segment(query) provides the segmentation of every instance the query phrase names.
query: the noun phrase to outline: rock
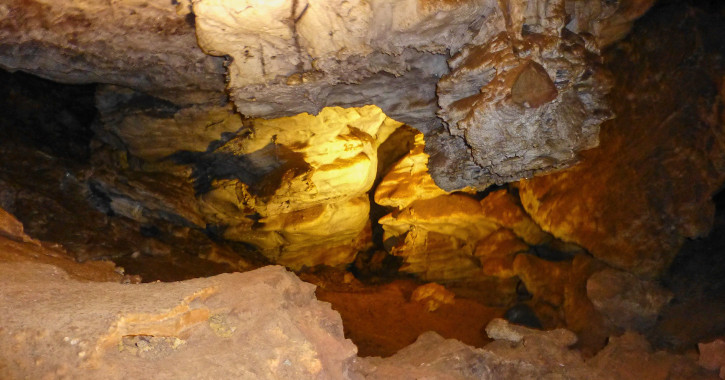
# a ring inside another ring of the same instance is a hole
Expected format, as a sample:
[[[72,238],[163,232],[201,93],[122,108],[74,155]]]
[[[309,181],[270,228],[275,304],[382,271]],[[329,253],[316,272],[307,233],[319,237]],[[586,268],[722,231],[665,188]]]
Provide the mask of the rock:
[[[651,346],[643,336],[633,332],[628,332],[618,337],[610,337],[608,345],[587,363],[590,370],[589,374],[590,378],[613,379],[651,379],[655,380],[676,379],[714,379],[718,377],[701,369],[690,359],[685,356],[671,354],[664,351],[653,352]]]
[[[338,265],[352,262],[356,253],[370,245],[369,208],[368,193],[376,177],[378,147],[401,124],[385,116],[377,106],[367,106],[357,109],[325,108],[317,117],[306,114],[272,120],[252,119],[248,131],[224,141],[213,151],[200,153],[188,152],[176,158],[178,163],[192,166],[192,175],[203,218],[209,224],[217,226],[223,238],[255,244],[269,258],[293,268],[323,264]]]
[[[498,341],[504,340],[514,343],[522,343],[527,337],[534,336],[544,340],[548,340],[551,345],[561,347],[569,347],[576,343],[577,339],[575,334],[565,329],[558,329],[550,331],[541,331],[522,326],[512,324],[502,319],[495,319],[490,322],[486,328],[486,332],[489,337]]]
[[[9,0],[0,7],[0,66],[7,71],[22,70],[63,83],[108,83],[132,88],[176,101],[189,102],[223,97],[224,75],[223,59],[205,55],[196,43],[194,17],[186,0],[171,5],[168,0],[127,0],[110,3],[102,0],[63,1],[27,0]]]
[[[455,296],[453,292],[449,291],[441,285],[436,283],[429,283],[415,288],[411,297],[411,301],[418,302],[424,304],[427,311],[432,312],[438,309],[442,304],[455,304],[454,300]]]
[[[571,272],[571,262],[553,262],[541,259],[529,254],[519,254],[514,261],[513,266],[513,270],[516,274],[526,286],[526,288],[536,299],[544,301],[555,306],[561,306],[564,302],[564,290]]]
[[[23,225],[12,215],[0,207],[0,236],[10,239],[18,241],[31,241],[32,239],[24,233]]]
[[[153,376],[160,379],[173,378],[349,378],[357,348],[344,338],[340,316],[327,305],[314,298],[314,286],[302,282],[281,267],[267,267],[253,272],[229,274],[182,282],[129,285],[91,282],[81,283],[68,277],[66,273],[48,265],[24,263],[3,263],[0,268],[3,291],[2,296],[3,318],[0,343],[4,353],[0,373],[3,378],[86,377],[113,379]],[[208,366],[208,358],[214,358],[214,366]],[[51,309],[55,318],[46,318]]]
[[[626,335],[620,338],[613,337],[607,348],[591,360],[584,360],[578,352],[568,347],[577,339],[572,332],[562,329],[546,332],[512,325],[501,319],[494,319],[486,329],[498,339],[482,348],[474,348],[451,339],[445,339],[433,332],[421,335],[417,341],[389,358],[363,358],[356,363],[356,369],[367,379],[415,378],[460,379],[560,379],[667,379],[713,379],[717,377],[698,368],[692,360],[680,355],[674,355],[663,352],[652,352],[643,337],[635,334]]]
[[[576,153],[598,145],[599,125],[612,116],[604,99],[610,88],[608,76],[596,62],[598,52],[580,36],[565,29],[565,7],[551,3],[546,6],[525,10],[538,16],[538,20],[524,19],[524,8],[512,9],[508,22],[523,22],[523,28],[500,32],[483,44],[466,46],[449,60],[451,72],[442,77],[438,84],[437,92],[441,109],[439,113],[448,130],[443,132],[464,140],[467,148],[459,151],[440,149],[438,144],[429,144],[428,151],[432,158],[430,168],[433,177],[442,188],[449,191],[469,186],[482,190],[494,183],[501,184],[568,166],[577,161]],[[461,159],[478,167],[475,176],[476,184],[456,175]],[[452,159],[441,159],[449,154],[453,154]]]
[[[214,143],[230,135],[236,135],[245,131],[240,114],[235,111],[231,103],[197,103],[189,105],[179,105],[160,98],[121,87],[108,85],[99,87],[96,94],[96,104],[100,117],[94,129],[99,139],[116,149],[126,151],[134,157],[139,158],[147,162],[154,162],[169,158],[180,152],[205,152]]]
[[[89,181],[90,191],[97,197],[104,197],[111,212],[143,224],[150,224],[156,220],[163,220],[181,226],[203,229],[206,225],[194,195],[193,185],[189,179],[182,176],[189,171],[169,170],[162,172],[150,172],[103,168],[97,168]]]
[[[716,83],[725,71],[717,59],[710,59],[721,51],[721,24],[683,5],[673,6],[670,11],[654,16],[638,27],[631,37],[606,54],[605,63],[615,74],[613,109],[618,117],[602,125],[599,147],[582,153],[580,164],[567,170],[520,182],[521,203],[538,225],[560,239],[581,245],[594,256],[612,266],[644,276],[657,276],[666,268],[686,238],[704,236],[711,227],[714,209],[710,199],[725,180],[725,150],[721,142],[723,133],[721,90]],[[650,42],[670,33],[685,36],[673,45],[654,45]],[[691,12],[674,31],[667,24],[669,12],[676,14]],[[700,50],[694,38],[700,33],[713,33]],[[632,52],[638,52],[633,60]]]
[[[451,139],[431,137],[432,175],[445,190],[464,188],[467,184],[482,189],[485,185],[562,167],[577,161],[574,153],[596,143],[597,124],[609,114],[600,110],[599,94],[607,91],[601,76],[584,74],[582,56],[587,49],[598,55],[595,41],[583,37],[590,34],[607,44],[623,36],[631,20],[637,17],[652,3],[648,0],[603,5],[595,1],[575,5],[559,0],[544,7],[527,0],[504,5],[494,1],[431,2],[408,0],[396,3],[334,0],[331,4],[291,0],[274,2],[197,0],[161,1],[122,0],[109,5],[100,0],[67,1],[14,0],[0,8],[0,66],[9,70],[22,70],[67,83],[105,83],[130,88],[171,102],[176,108],[175,122],[149,119],[153,114],[129,115],[125,122],[113,123],[111,133],[138,140],[139,132],[132,120],[140,120],[170,131],[199,118],[225,119],[226,89],[237,111],[248,117],[276,118],[307,112],[315,115],[328,106],[353,107],[374,104],[382,108],[387,115],[435,136],[452,133]],[[488,86],[489,74],[459,75],[466,78],[447,90],[443,76],[463,70],[454,60],[448,66],[445,61],[458,53],[484,50],[505,40],[514,42],[501,51],[506,58],[484,61],[483,72],[500,71]],[[484,88],[494,100],[452,109],[448,100],[437,103],[436,86],[440,94],[457,94],[469,97]],[[167,153],[166,142],[155,147],[140,143],[132,148],[142,155],[158,156]],[[188,135],[207,136],[220,132],[224,124],[204,125]],[[497,120],[511,122],[522,141],[516,145]],[[461,162],[468,172],[460,179],[449,182]],[[461,120],[462,113],[483,113],[489,116]],[[461,140],[464,129],[472,159]],[[181,145],[199,148],[191,139]],[[459,153],[449,145],[464,146]],[[577,83],[578,91],[566,91]],[[226,72],[228,85],[221,77]],[[527,125],[537,131],[524,130]]]
[[[480,201],[483,212],[490,218],[494,220],[500,225],[511,230],[527,244],[532,245],[539,245],[547,243],[551,240],[551,236],[544,232],[525,212],[520,205],[518,201],[511,193],[504,189],[500,189],[490,193]]]
[[[584,353],[591,354],[601,349],[606,342],[607,337],[616,331],[598,311],[587,297],[586,288],[587,280],[593,273],[602,269],[603,264],[584,255],[577,255],[571,260],[556,262],[545,260],[529,254],[518,254],[514,260],[513,271],[525,285],[527,290],[534,296],[530,304],[536,312],[545,328],[564,326],[578,334],[580,338],[578,346]]]
[[[611,269],[606,269],[592,275],[587,281],[587,295],[597,309],[619,327],[628,330],[645,331],[653,326],[657,321],[657,317],[662,309],[672,298],[672,293],[662,288],[654,282],[639,279],[633,274]]]
[[[456,50],[474,35],[471,24],[484,18],[490,8],[488,4],[470,1],[459,4],[419,4],[415,0],[393,5],[381,3],[351,2],[322,3],[294,2],[233,4],[227,2],[199,1],[193,4],[200,46],[211,54],[232,56],[229,75],[232,98],[240,111],[250,116],[265,117],[287,116],[301,112],[316,113],[325,106],[358,106],[371,103],[380,106],[391,117],[423,129],[428,124],[436,124],[435,82],[447,69],[443,53],[450,48]],[[391,91],[378,91],[382,84]]]
[[[480,261],[482,269],[482,273],[489,276],[494,276],[504,278],[512,277],[516,275],[513,267],[516,254],[529,251],[529,246],[524,243],[510,230],[506,228],[500,228],[477,243],[474,254]]]
[[[226,229],[223,236],[228,239],[242,241],[253,244],[261,249],[262,253],[274,262],[296,270],[317,265],[337,266],[351,263],[358,252],[369,248],[371,244],[368,196],[363,196],[345,201],[317,205],[304,209],[267,217],[260,219],[254,224],[239,224]]]
[[[413,201],[434,198],[448,193],[435,184],[428,171],[428,156],[424,151],[425,143],[422,133],[416,133],[414,147],[409,153],[396,163],[392,167],[385,175],[383,179],[376,188],[374,200],[379,205],[393,207],[399,210],[409,206]]]
[[[430,281],[468,278],[480,270],[477,260],[473,255],[476,243],[498,229],[497,225],[482,213],[480,204],[473,198],[464,194],[449,194],[430,199],[417,200],[404,209],[384,216],[378,221],[385,231],[384,240],[396,242],[390,253],[404,258],[405,263],[401,270],[411,273],[415,273]]]
[[[717,339],[708,343],[699,343],[698,348],[700,355],[698,362],[699,365],[704,368],[713,371],[719,371],[719,375],[721,379],[725,379],[725,340],[721,339]]]
[[[417,378],[454,379],[471,379],[490,378],[491,372],[488,367],[483,353],[479,350],[453,339],[445,339],[433,331],[421,334],[414,343],[388,358],[363,358],[356,363],[356,370],[367,379],[394,379]]]
[[[77,262],[57,244],[42,243],[29,237],[22,232],[23,228],[22,224],[10,214],[0,207],[0,266],[10,263],[32,263],[50,266],[57,273],[63,273],[77,280],[84,281],[106,281],[119,283],[123,280],[122,269],[117,268],[112,262],[100,260],[83,263]],[[0,322],[0,332],[4,326]]]

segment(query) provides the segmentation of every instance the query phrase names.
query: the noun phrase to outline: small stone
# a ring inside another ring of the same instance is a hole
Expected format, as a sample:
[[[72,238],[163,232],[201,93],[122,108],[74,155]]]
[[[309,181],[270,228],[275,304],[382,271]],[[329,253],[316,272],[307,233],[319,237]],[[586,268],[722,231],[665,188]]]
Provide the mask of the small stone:
[[[441,306],[445,304],[454,304],[454,299],[455,297],[454,293],[448,290],[442,285],[435,283],[430,283],[420,286],[415,289],[411,297],[411,301],[418,302],[424,304],[427,311],[432,312],[436,310]]]

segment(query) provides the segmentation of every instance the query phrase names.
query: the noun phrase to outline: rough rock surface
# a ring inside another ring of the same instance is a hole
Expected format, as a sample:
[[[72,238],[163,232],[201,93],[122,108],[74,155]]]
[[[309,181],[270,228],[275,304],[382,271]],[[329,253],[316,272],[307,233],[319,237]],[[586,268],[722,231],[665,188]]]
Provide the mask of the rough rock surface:
[[[260,248],[264,254],[276,262],[295,268],[325,264],[332,266],[351,262],[355,254],[370,244],[369,203],[367,194],[376,178],[377,164],[377,149],[400,124],[387,117],[375,105],[359,108],[344,109],[334,107],[326,108],[316,116],[306,114],[271,120],[256,119],[251,121],[246,132],[224,141],[208,152],[183,152],[175,156],[175,161],[192,167],[192,175],[201,213],[208,224],[216,227],[226,239],[251,243]]]
[[[197,152],[205,152],[211,144],[220,140],[225,136],[234,135],[244,130],[241,115],[234,110],[232,104],[224,102],[199,102],[188,105],[179,105],[160,98],[126,88],[108,85],[99,87],[96,93],[96,107],[99,113],[99,119],[94,125],[94,131],[99,139],[118,150],[125,151],[132,156],[151,163],[167,158],[180,151]]]
[[[54,267],[58,272],[63,271],[71,278],[82,281],[105,281],[120,282],[125,278],[114,264],[108,261],[94,261],[81,264],[74,261],[61,247],[41,242],[31,238],[23,232],[23,225],[12,215],[0,207],[0,266],[9,263],[40,263]],[[3,326],[0,322],[0,331]],[[0,372],[3,366],[0,365]]]
[[[501,184],[571,165],[577,160],[577,152],[597,146],[599,124],[612,116],[603,98],[611,86],[608,78],[596,61],[596,48],[581,37],[566,30],[562,2],[551,2],[538,8],[541,24],[524,22],[522,14],[512,13],[509,22],[522,23],[522,29],[500,33],[482,45],[467,46],[449,60],[451,72],[439,80],[437,91],[441,109],[438,113],[448,127],[442,134],[450,133],[450,139],[462,139],[468,149],[456,150],[437,144],[447,141],[437,136],[429,146],[432,175],[443,189],[452,190],[468,186],[484,189],[493,183]],[[462,161],[475,170],[476,183],[472,183],[458,174]]]
[[[587,295],[597,309],[616,325],[626,330],[645,331],[655,325],[661,310],[672,298],[672,294],[654,282],[638,279],[634,274],[611,269],[606,269],[592,275],[587,281]]]
[[[615,73],[616,91],[612,99],[617,118],[604,124],[600,136],[600,147],[584,152],[580,164],[567,170],[521,182],[520,193],[523,206],[540,226],[557,237],[583,246],[596,257],[615,267],[649,276],[660,274],[666,268],[686,237],[704,236],[711,228],[714,207],[710,200],[725,180],[725,118],[722,111],[722,80],[725,70],[720,59],[724,46],[722,23],[698,10],[675,4],[639,25],[630,38],[607,52],[606,63]],[[655,44],[651,42],[670,32],[683,36],[670,44]],[[674,14],[687,14],[674,31],[670,21]]]
[[[253,272],[229,274],[183,282],[129,285],[109,283],[83,283],[70,279],[64,271],[48,265],[25,263],[7,263],[0,266],[3,292],[0,296],[3,316],[0,344],[3,354],[0,360],[0,374],[4,378],[94,378],[117,379],[133,377],[142,378],[152,373],[154,378],[347,378],[356,352],[355,345],[344,339],[340,317],[328,305],[315,300],[313,286],[302,282],[281,267],[269,267]]]
[[[540,331],[510,324],[497,318],[486,326],[486,334],[495,341],[482,348],[473,348],[453,339],[447,340],[432,332],[425,333],[413,344],[389,358],[357,358],[355,345],[344,338],[339,315],[314,297],[314,286],[302,282],[281,267],[268,267],[243,274],[237,273],[174,283],[118,284],[121,277],[109,263],[78,264],[34,241],[29,241],[20,231],[20,223],[6,213],[0,213],[0,225],[9,226],[0,238],[0,310],[5,316],[0,323],[0,377],[5,378],[117,378],[140,377],[205,379],[220,378],[378,379],[407,378],[466,379],[491,378],[692,379],[716,379],[717,375],[695,365],[691,358],[653,351],[641,336],[631,333],[611,339],[606,348],[590,360],[584,360],[579,351],[570,348],[578,338],[569,330]],[[701,365],[711,369],[710,360],[701,358]]]
[[[653,352],[643,337],[635,334],[627,334],[620,338],[612,338],[611,342],[600,354],[586,361],[578,351],[569,348],[576,340],[576,336],[568,330],[562,329],[544,332],[508,324],[500,319],[489,323],[485,331],[496,341],[478,349],[467,346],[455,340],[447,340],[432,332],[421,335],[415,343],[387,359],[373,358],[363,359],[356,364],[356,368],[368,379],[419,378],[452,379],[540,379],[544,378],[591,379],[717,379],[717,375],[699,368],[691,359],[662,352]]]
[[[196,41],[193,16],[187,2],[171,2],[167,0],[133,0],[113,1],[99,0],[63,1],[41,0],[9,0],[0,5],[0,67],[9,70],[21,70],[63,83],[108,83],[132,88],[185,103],[221,97],[224,86],[224,74],[223,59],[209,56],[202,52]]]
[[[413,149],[390,169],[376,189],[375,203],[396,208],[378,220],[384,231],[383,240],[392,254],[404,258],[403,271],[420,275],[425,279],[446,281],[473,278],[480,274],[505,278],[513,276],[512,267],[514,254],[527,251],[530,245],[546,244],[552,237],[541,230],[522,209],[515,197],[503,189],[492,192],[479,202],[472,195],[459,192],[449,193],[440,188],[432,181],[427,169],[427,155],[423,150],[423,142],[419,134]]]
[[[177,130],[197,118],[223,118],[225,103],[222,60],[226,62],[227,87],[237,111],[248,117],[282,117],[307,112],[315,115],[327,106],[356,107],[375,103],[389,116],[436,136],[429,140],[434,164],[433,176],[445,190],[470,186],[482,188],[491,183],[511,180],[573,163],[579,150],[595,145],[598,123],[609,115],[600,97],[606,90],[606,82],[586,57],[589,51],[596,55],[596,43],[608,44],[623,36],[632,20],[649,7],[651,0],[606,3],[557,0],[542,6],[531,0],[500,2],[491,0],[441,1],[404,0],[392,4],[385,1],[347,1],[311,2],[306,0],[264,1],[174,0],[73,1],[13,0],[0,7],[0,66],[10,70],[22,70],[67,83],[107,83],[130,88],[170,101],[184,112],[168,114],[166,120],[152,120],[142,113],[108,126],[112,133],[133,139],[139,138],[139,121],[147,124],[142,129]],[[189,137],[216,134],[224,125],[197,123]],[[484,66],[471,75],[461,62],[471,59]],[[168,154],[163,143],[158,152],[146,144],[139,154]],[[186,138],[179,140],[178,150],[199,146]],[[217,103],[218,110],[205,110],[209,103]],[[490,59],[482,59],[480,52],[490,50]],[[457,180],[451,170],[465,169]],[[473,102],[458,97],[481,97]]]
[[[377,204],[402,210],[416,200],[430,199],[449,193],[436,185],[428,170],[428,156],[424,151],[425,143],[423,133],[416,133],[413,149],[389,169],[375,190],[374,200]]]

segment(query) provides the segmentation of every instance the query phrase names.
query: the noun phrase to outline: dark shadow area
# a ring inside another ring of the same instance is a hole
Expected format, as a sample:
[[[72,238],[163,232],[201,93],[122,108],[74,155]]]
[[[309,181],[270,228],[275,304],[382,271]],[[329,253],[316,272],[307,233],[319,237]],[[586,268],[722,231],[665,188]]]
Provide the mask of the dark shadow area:
[[[96,85],[70,85],[53,82],[21,72],[10,73],[0,69],[0,139],[17,141],[35,146],[45,153],[60,157],[81,161],[88,160],[90,153],[89,145],[93,134],[90,126],[96,115],[94,100]]]

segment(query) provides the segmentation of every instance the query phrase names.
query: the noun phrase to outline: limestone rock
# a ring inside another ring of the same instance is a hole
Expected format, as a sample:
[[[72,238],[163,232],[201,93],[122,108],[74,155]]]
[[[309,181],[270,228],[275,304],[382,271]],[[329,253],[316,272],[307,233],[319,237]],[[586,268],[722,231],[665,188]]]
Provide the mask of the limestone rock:
[[[406,208],[401,209],[378,219],[385,232],[383,238],[392,249],[392,254],[404,257],[405,264],[401,270],[421,275],[428,280],[445,280],[469,278],[479,273],[505,278],[513,276],[513,261],[516,253],[528,251],[528,244],[544,244],[552,238],[540,229],[525,213],[517,203],[515,198],[504,189],[490,193],[479,203],[471,196],[460,193],[447,194],[431,182],[427,182],[427,173],[422,166],[412,171],[413,165],[407,160],[420,154],[414,149],[410,155],[405,157],[383,180],[376,196],[376,203]]]
[[[513,271],[525,285],[527,290],[533,295],[533,306],[542,319],[544,327],[565,326],[578,334],[580,339],[580,347],[582,351],[590,354],[598,351],[606,342],[606,338],[616,330],[612,327],[597,310],[587,296],[586,289],[587,280],[593,273],[602,269],[602,264],[583,255],[577,255],[572,260],[557,262],[548,261],[529,254],[518,254],[515,259],[513,265]]]
[[[195,198],[193,186],[190,180],[182,176],[184,172],[150,172],[118,169],[114,171],[98,168],[89,181],[90,191],[97,197],[102,197],[109,203],[105,205],[110,212],[127,218],[143,224],[150,224],[155,220],[164,220],[176,225],[204,229],[206,225]]]
[[[40,242],[29,237],[22,232],[23,228],[22,224],[4,209],[0,208],[0,266],[9,263],[31,263],[47,265],[52,265],[56,272],[63,272],[74,279],[82,281],[98,281],[121,282],[124,278],[121,271],[112,262],[102,260],[78,263],[60,247],[56,244],[49,244]],[[0,328],[4,327],[0,322]]]
[[[674,31],[666,23],[666,11],[642,24],[628,40],[608,52],[605,61],[615,74],[616,89],[613,106],[617,118],[604,124],[600,136],[601,146],[581,154],[582,159],[579,165],[557,173],[520,182],[520,196],[525,209],[542,228],[560,239],[581,245],[596,257],[615,267],[646,276],[656,276],[666,268],[686,237],[704,236],[711,227],[714,209],[710,199],[725,180],[725,150],[722,143],[725,132],[722,111],[721,90],[712,78],[721,78],[725,70],[719,60],[709,58],[719,54],[722,44],[716,41],[722,34],[722,24],[694,11]],[[674,45],[652,45],[651,42],[670,32],[685,36]],[[701,50],[697,47],[695,37],[701,33],[713,33]],[[679,4],[672,12],[688,13],[687,7]]]
[[[262,218],[252,224],[241,223],[225,229],[223,236],[228,239],[247,242],[259,247],[262,253],[274,262],[296,270],[319,265],[337,266],[351,263],[358,252],[366,250],[371,244],[368,197],[364,195],[350,200],[315,205],[308,208]]]
[[[654,325],[661,310],[672,298],[672,294],[651,281],[640,280],[633,274],[611,269],[606,269],[592,275],[587,281],[587,295],[597,309],[619,327],[629,330],[644,331]]]
[[[404,257],[405,264],[401,270],[418,274],[429,280],[444,279],[449,280],[469,277],[480,270],[478,260],[472,255],[477,242],[499,228],[482,213],[480,204],[473,198],[464,194],[450,194],[434,198],[415,201],[406,208],[383,217],[379,221],[385,231],[384,239],[396,242],[392,254]]]
[[[516,254],[529,251],[529,246],[524,243],[510,230],[506,228],[500,228],[488,236],[477,243],[474,254],[480,261],[482,269],[482,273],[486,275],[507,278],[515,276],[514,267],[514,262]]]
[[[481,202],[482,211],[491,219],[495,220],[500,225],[511,230],[527,244],[532,245],[539,245],[544,244],[550,241],[551,237],[542,230],[524,211],[515,197],[505,189],[501,189],[488,194]]]
[[[444,190],[455,190],[469,185],[481,190],[493,183],[501,184],[568,166],[577,161],[577,153],[598,144],[599,124],[612,116],[603,97],[609,92],[610,83],[606,74],[596,62],[597,52],[587,50],[588,45],[583,38],[564,29],[564,9],[553,2],[538,9],[541,24],[525,24],[515,34],[503,31],[484,44],[467,46],[449,60],[450,73],[441,78],[437,91],[441,108],[439,115],[447,125],[447,132],[455,138],[463,139],[468,149],[457,151],[444,150],[434,155],[439,148],[437,144],[430,144],[429,151],[433,159],[430,172]],[[478,167],[475,184],[455,175],[458,160],[466,160]],[[454,153],[450,160],[439,158]],[[522,17],[513,13],[512,18]]]
[[[27,241],[32,239],[24,233],[22,223],[18,221],[15,217],[0,207],[0,236],[14,240]]]
[[[220,99],[224,86],[224,68],[222,59],[205,55],[197,45],[194,26],[194,18],[187,1],[171,3],[167,0],[127,0],[110,2],[102,0],[60,1],[36,0],[9,0],[0,5],[0,67],[10,71],[23,70],[42,77],[65,83],[108,83],[132,88],[178,101],[193,102],[212,97]]]
[[[371,103],[380,106],[391,117],[423,129],[426,124],[436,123],[435,82],[447,70],[444,53],[449,49],[457,50],[465,41],[470,41],[476,32],[470,25],[482,21],[491,13],[491,5],[481,1],[468,1],[456,4],[424,3],[413,0],[390,4],[385,2],[335,1],[328,3],[285,1],[273,3],[248,1],[243,3],[203,0],[194,3],[200,47],[212,55],[230,55],[233,59],[229,67],[229,86],[233,100],[241,112],[250,116],[267,117],[287,116],[301,112],[316,113],[325,106],[358,106]],[[382,84],[390,91],[378,91]]]
[[[569,331],[562,329],[547,332],[508,325],[504,320],[493,320],[487,328],[498,339],[482,348],[474,348],[452,339],[444,339],[432,331],[421,335],[417,341],[389,358],[363,358],[356,363],[356,368],[366,379],[419,378],[452,379],[592,379],[600,380],[629,379],[717,379],[713,375],[697,368],[694,362],[686,357],[660,352],[652,352],[643,337],[632,334],[619,338],[613,337],[609,346],[599,355],[587,361],[576,351],[567,347],[577,338]]]
[[[399,209],[403,209],[416,200],[420,200],[434,198],[448,193],[435,184],[428,171],[428,156],[424,151],[425,143],[422,132],[415,135],[415,141],[413,149],[390,169],[376,188],[374,200],[378,204]]]
[[[643,335],[632,332],[628,332],[618,337],[610,337],[608,345],[595,356],[587,362],[590,369],[589,375],[593,378],[612,379],[624,379],[628,380],[643,379],[663,380],[668,379],[718,379],[713,373],[704,371],[693,362],[684,356],[671,354],[664,351],[653,352],[652,348]]]
[[[95,126],[95,132],[101,140],[117,149],[126,151],[133,156],[152,163],[169,157],[178,152],[205,152],[212,143],[222,140],[224,136],[239,134],[244,128],[241,118],[230,103],[205,103],[201,102],[190,105],[179,105],[147,94],[116,86],[101,86],[96,93],[96,106],[100,115],[99,121]]]
[[[25,378],[62,377],[115,379],[153,376],[160,379],[182,378],[349,378],[357,348],[348,340],[344,339],[340,316],[327,305],[314,298],[314,286],[302,282],[281,267],[267,267],[253,272],[229,274],[183,282],[128,285],[109,283],[82,283],[68,278],[66,273],[48,265],[23,263],[0,264],[3,291],[0,295],[4,318],[0,329],[2,352],[0,375],[4,378]],[[54,318],[47,318],[47,312],[53,312]],[[211,357],[215,365],[208,365]]]
[[[192,166],[192,175],[202,214],[207,223],[218,226],[223,237],[256,245],[267,257],[294,268],[321,264],[336,265],[351,262],[358,251],[366,248],[370,242],[368,193],[376,177],[377,163],[377,147],[401,124],[387,117],[375,105],[356,109],[326,108],[316,116],[303,114],[292,117],[269,120],[257,119],[252,121],[248,131],[223,142],[213,151],[200,153],[187,152],[177,158],[178,162]]]

